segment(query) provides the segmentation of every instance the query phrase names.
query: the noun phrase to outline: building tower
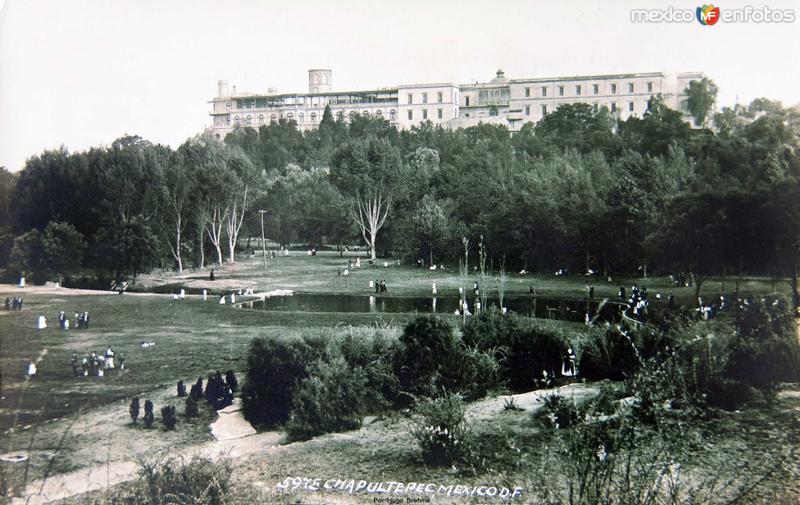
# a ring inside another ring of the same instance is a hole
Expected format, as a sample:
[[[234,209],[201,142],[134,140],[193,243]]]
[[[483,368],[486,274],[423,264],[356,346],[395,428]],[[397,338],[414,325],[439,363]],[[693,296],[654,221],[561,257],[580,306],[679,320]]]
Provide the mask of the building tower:
[[[332,83],[332,71],[329,69],[311,69],[308,71],[309,77],[309,94],[328,93],[331,91]]]
[[[219,80],[217,84],[218,84],[218,93],[217,97],[227,97],[229,96],[228,89],[228,82],[224,80]]]

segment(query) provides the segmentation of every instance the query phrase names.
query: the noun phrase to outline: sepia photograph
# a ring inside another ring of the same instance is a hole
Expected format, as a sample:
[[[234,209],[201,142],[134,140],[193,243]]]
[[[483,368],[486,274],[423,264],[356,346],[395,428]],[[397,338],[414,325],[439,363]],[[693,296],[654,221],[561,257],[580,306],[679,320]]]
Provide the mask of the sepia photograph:
[[[798,505],[800,493],[800,0],[727,0],[720,4],[668,0],[405,0],[394,2],[359,0],[0,0],[0,437],[0,505],[445,505]]]

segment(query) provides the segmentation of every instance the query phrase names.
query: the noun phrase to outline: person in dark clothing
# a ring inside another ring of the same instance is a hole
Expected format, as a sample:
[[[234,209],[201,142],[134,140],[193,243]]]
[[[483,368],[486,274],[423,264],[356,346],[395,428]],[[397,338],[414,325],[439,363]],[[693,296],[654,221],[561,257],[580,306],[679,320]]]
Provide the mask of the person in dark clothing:
[[[214,281],[215,279],[215,273],[213,268],[210,273],[209,278],[210,281]]]

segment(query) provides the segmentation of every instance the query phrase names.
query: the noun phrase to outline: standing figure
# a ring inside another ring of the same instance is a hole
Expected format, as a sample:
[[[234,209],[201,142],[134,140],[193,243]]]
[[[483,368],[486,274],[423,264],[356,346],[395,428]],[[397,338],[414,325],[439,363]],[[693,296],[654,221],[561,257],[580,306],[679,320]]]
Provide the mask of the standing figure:
[[[78,377],[78,358],[77,351],[73,351],[72,356],[70,362],[71,367],[73,371],[73,375],[74,377]]]
[[[215,279],[215,273],[213,268],[210,273],[209,278],[210,281],[214,281]]]
[[[114,362],[114,358],[115,354],[110,345],[105,353],[105,367],[108,371],[108,369],[112,369],[115,367]]]

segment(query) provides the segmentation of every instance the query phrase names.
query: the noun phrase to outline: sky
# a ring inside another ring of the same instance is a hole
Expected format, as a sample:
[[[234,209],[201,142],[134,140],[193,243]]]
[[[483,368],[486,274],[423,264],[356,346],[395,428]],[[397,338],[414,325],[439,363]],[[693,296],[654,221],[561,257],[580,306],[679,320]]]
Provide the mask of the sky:
[[[126,133],[175,147],[210,124],[208,101],[216,95],[216,82],[222,78],[241,91],[265,92],[269,86],[284,92],[307,92],[307,69],[332,68],[334,90],[362,89],[412,83],[489,81],[500,67],[509,78],[521,78],[659,71],[663,72],[702,71],[719,85],[718,106],[728,106],[764,96],[791,105],[800,103],[800,19],[792,23],[722,23],[707,27],[697,23],[632,23],[630,9],[696,9],[701,3],[682,0],[597,1],[561,0],[406,0],[390,2],[377,0],[0,0],[0,165],[17,172],[29,157],[63,145],[73,152],[108,144]],[[751,7],[795,10],[795,18],[800,18],[800,0],[743,0],[717,4],[722,10]]]

